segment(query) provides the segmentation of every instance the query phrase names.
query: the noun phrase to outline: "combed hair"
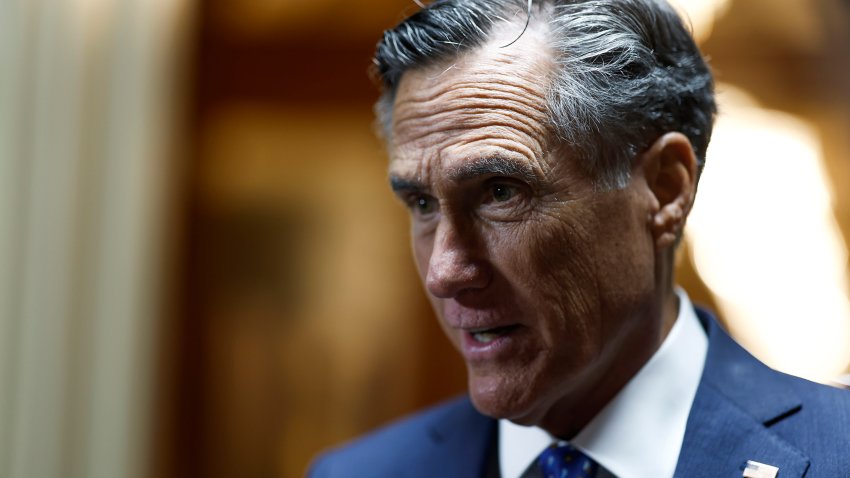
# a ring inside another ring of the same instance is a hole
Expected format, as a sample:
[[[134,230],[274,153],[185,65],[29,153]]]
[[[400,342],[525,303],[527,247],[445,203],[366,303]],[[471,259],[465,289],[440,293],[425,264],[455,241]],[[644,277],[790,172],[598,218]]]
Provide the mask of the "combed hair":
[[[549,41],[555,54],[556,67],[547,90],[547,110],[552,129],[567,149],[579,160],[579,164],[604,187],[621,187],[627,183],[633,160],[665,132],[678,131],[686,135],[692,143],[700,172],[703,166],[716,111],[712,75],[691,36],[674,10],[663,0],[545,0],[536,2],[527,15],[539,15],[549,25]],[[384,134],[390,141],[393,103],[399,82],[406,71],[453,59],[485,43],[496,22],[505,22],[528,6],[524,0],[436,0],[386,32],[378,45],[374,60],[376,72],[382,83],[382,96],[375,108]]]

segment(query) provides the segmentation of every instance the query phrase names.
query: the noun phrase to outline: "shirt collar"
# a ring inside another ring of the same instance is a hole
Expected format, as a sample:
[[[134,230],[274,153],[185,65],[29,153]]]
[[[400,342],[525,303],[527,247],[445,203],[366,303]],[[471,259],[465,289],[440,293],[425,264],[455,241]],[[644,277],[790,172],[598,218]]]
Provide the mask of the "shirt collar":
[[[623,388],[585,427],[570,443],[619,478],[642,477],[671,477],[675,471],[689,413],[701,376],[707,351],[708,341],[687,295],[682,289],[676,289],[680,307],[676,322],[661,346],[644,366]],[[554,440],[542,428],[518,426],[507,420],[499,420],[499,460],[503,478],[519,478],[540,452]],[[651,452],[646,448],[651,443]]]

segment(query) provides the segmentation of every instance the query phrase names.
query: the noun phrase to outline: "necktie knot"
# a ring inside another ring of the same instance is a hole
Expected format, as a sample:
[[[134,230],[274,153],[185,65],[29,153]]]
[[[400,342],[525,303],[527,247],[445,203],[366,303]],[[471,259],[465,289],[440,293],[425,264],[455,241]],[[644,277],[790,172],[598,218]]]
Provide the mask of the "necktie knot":
[[[590,478],[595,476],[598,466],[594,461],[569,444],[557,445],[553,445],[545,449],[538,457],[538,465],[542,473],[544,478]]]

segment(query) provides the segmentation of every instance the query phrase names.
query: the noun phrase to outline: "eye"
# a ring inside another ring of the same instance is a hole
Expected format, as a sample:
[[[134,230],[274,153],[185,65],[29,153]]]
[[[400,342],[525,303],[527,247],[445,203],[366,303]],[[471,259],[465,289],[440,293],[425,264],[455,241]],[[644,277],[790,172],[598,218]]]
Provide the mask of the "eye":
[[[507,201],[511,199],[515,196],[517,192],[515,187],[504,184],[493,184],[490,188],[490,192],[494,201],[499,202],[503,202]]]
[[[499,180],[489,182],[485,184],[485,196],[483,199],[484,204],[497,205],[501,206],[504,203],[513,203],[523,194],[524,190],[521,185],[515,184],[510,181]]]
[[[419,194],[410,197],[408,201],[408,205],[413,212],[418,215],[423,216],[434,213],[437,209],[437,202],[435,198],[427,195]]]
[[[494,178],[494,180],[486,182],[482,191],[483,195],[478,209],[480,216],[497,221],[512,221],[522,219],[532,205],[532,197],[529,187],[521,182],[503,178]]]

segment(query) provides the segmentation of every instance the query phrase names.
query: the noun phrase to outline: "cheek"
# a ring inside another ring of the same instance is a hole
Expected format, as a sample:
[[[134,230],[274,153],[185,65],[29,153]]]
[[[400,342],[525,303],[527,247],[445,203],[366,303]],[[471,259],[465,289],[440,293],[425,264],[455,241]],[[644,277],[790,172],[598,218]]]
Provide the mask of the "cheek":
[[[433,236],[412,234],[411,245],[414,259],[422,287],[425,287],[431,257],[433,250]],[[443,308],[444,302],[430,293],[425,289],[425,294],[433,309],[437,315],[440,323],[447,335],[451,338],[451,334],[443,322]]]
[[[521,263],[525,271],[522,275],[528,277],[530,286],[527,291],[534,296],[535,304],[551,304],[560,309],[549,313],[558,313],[561,319],[557,324],[574,329],[586,329],[592,325],[592,319],[596,314],[596,277],[595,256],[592,250],[594,231],[588,228],[592,224],[577,218],[567,221],[557,217],[547,217],[528,229],[521,244],[526,244],[525,253]]]
[[[643,321],[639,318],[651,316],[651,306],[657,285],[654,247],[648,225],[639,208],[633,206],[635,201],[611,201],[597,213],[606,220],[599,222],[594,244],[595,286],[599,300],[600,320],[599,324],[600,334],[609,343],[620,343],[635,339],[627,337],[639,329]]]
[[[411,245],[415,263],[421,280],[422,280],[423,284],[427,273],[431,255],[433,250],[433,239],[422,235],[418,235],[414,233],[411,234]]]
[[[601,212],[611,218],[600,233],[597,247],[601,252],[597,254],[600,285],[610,290],[606,291],[606,295],[622,294],[618,302],[631,302],[654,286],[655,266],[655,257],[653,241],[646,218],[639,217],[638,212],[625,207]]]
[[[586,221],[572,216],[570,221],[564,220],[564,214],[552,214],[538,217],[530,221],[515,225],[510,232],[501,234],[497,249],[501,256],[502,276],[507,282],[516,309],[534,329],[542,353],[535,363],[549,370],[544,375],[555,373],[550,367],[576,369],[600,354],[601,338],[600,308],[596,291],[595,267],[593,253],[591,249],[593,233]]]

